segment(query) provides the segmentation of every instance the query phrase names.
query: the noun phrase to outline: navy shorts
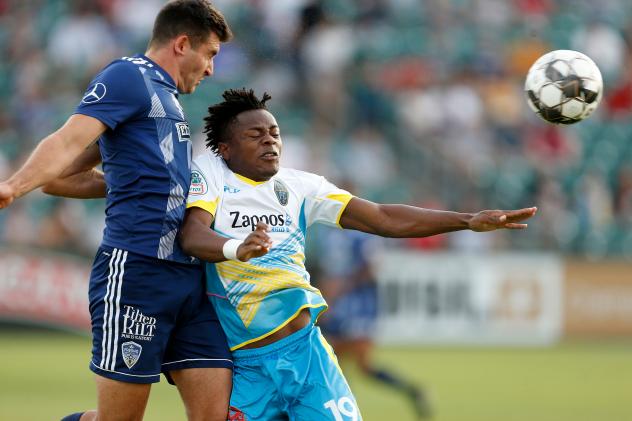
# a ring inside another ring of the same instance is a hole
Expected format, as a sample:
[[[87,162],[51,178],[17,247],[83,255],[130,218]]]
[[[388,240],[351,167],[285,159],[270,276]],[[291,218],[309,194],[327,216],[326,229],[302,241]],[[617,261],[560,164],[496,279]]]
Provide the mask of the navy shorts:
[[[319,324],[326,338],[344,340],[371,339],[375,332],[378,313],[378,299],[377,286],[373,283],[365,283],[347,292],[334,300],[328,311],[319,320]]]
[[[130,383],[151,383],[159,381],[161,371],[170,379],[168,371],[187,368],[232,368],[233,364],[227,341],[214,309],[205,294],[202,266],[181,264],[149,257],[102,245],[98,250],[92,269],[89,291],[90,309],[93,339],[91,370],[104,377]]]

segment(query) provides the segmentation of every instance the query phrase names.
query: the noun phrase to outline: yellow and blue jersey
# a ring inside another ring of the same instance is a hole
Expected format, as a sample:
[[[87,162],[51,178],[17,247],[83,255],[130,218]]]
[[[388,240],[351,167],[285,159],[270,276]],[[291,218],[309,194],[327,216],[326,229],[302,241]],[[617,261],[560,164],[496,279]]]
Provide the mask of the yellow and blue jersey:
[[[281,168],[275,176],[264,182],[256,182],[231,171],[220,157],[207,153],[195,159],[192,165],[191,182],[187,207],[198,207],[214,215],[213,230],[226,237],[243,240],[253,231],[259,220],[271,227],[269,234],[273,242],[272,248],[266,255],[245,262],[229,261],[206,265],[208,295],[214,304],[232,350],[266,337],[280,329],[297,316],[302,309],[310,308],[313,322],[328,307],[319,290],[311,285],[309,275],[305,268],[305,243],[306,229],[315,222],[339,227],[340,217],[352,197],[350,193],[337,187],[321,176],[293,169]]]

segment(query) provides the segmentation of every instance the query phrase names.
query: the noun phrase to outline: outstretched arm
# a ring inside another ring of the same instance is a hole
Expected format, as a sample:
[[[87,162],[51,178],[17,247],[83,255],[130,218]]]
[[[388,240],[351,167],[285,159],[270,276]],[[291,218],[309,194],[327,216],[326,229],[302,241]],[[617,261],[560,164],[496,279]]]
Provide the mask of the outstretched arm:
[[[196,207],[192,207],[186,211],[184,221],[179,234],[179,240],[183,250],[188,255],[193,256],[208,262],[219,262],[227,260],[223,252],[224,245],[229,239],[221,236],[214,232],[210,227],[213,221],[214,216],[206,210]],[[263,256],[269,251],[272,244],[270,239],[267,234],[268,226],[264,222],[259,222],[256,228],[241,244],[237,249],[237,258],[241,261],[246,261],[252,258]]]
[[[103,173],[95,168],[101,161],[101,157],[98,145],[93,143],[57,178],[41,187],[43,192],[52,195],[73,198],[85,199],[102,198],[106,196],[106,185]]]
[[[535,215],[537,209],[535,207],[509,211],[499,210],[486,210],[475,213],[462,213],[446,211],[433,210],[404,205],[377,204],[366,200],[354,197],[348,204],[340,219],[340,225],[347,229],[353,229],[386,237],[425,237],[455,231],[468,229],[479,232],[491,231],[498,229],[524,229],[528,225],[521,222]]]
[[[76,114],[71,116],[60,129],[43,139],[32,153],[25,164],[8,180],[0,183],[0,209],[6,207],[15,199],[55,179],[81,155],[107,128],[102,122],[92,117]]]

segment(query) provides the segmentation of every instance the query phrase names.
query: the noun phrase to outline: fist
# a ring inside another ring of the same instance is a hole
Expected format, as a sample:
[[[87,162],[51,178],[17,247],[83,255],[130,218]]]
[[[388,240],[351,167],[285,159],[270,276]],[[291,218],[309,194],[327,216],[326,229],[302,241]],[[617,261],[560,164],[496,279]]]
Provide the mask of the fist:
[[[15,191],[13,187],[9,184],[3,181],[0,185],[0,209],[7,207],[11,204],[15,197]]]
[[[237,258],[241,261],[245,262],[253,258],[260,257],[268,253],[272,245],[271,239],[267,233],[270,229],[267,224],[259,221],[254,231],[249,235],[246,238],[238,248],[237,251]]]

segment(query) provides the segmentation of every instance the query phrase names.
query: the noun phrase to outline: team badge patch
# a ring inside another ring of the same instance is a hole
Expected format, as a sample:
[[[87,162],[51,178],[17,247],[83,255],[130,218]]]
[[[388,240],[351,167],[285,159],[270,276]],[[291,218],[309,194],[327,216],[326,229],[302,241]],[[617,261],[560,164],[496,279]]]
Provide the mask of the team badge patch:
[[[127,367],[131,369],[135,365],[139,358],[141,354],[142,350],[142,346],[134,342],[130,341],[131,342],[126,342],[121,345],[123,359]]]
[[[191,181],[189,193],[191,195],[202,195],[206,193],[208,189],[206,181],[199,171],[191,171]]]
[[[289,192],[287,188],[281,181],[277,180],[275,180],[274,185],[274,189],[276,196],[278,200],[281,205],[286,206],[288,202],[289,198]]]
[[[179,122],[175,124],[175,126],[178,134],[179,142],[190,141],[190,130],[189,125],[185,122]]]

